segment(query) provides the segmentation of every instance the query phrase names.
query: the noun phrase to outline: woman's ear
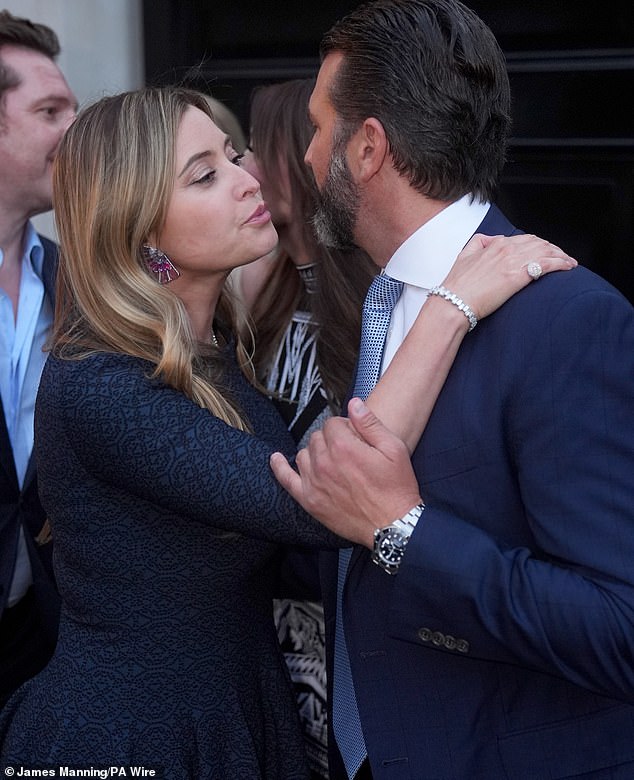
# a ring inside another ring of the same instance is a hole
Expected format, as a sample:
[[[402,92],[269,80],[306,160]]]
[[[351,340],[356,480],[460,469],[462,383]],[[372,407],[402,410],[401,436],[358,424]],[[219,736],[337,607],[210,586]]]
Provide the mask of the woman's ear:
[[[352,138],[350,144],[350,165],[356,169],[356,178],[362,182],[367,182],[378,173],[388,158],[389,146],[383,125],[378,119],[372,117],[366,119]]]

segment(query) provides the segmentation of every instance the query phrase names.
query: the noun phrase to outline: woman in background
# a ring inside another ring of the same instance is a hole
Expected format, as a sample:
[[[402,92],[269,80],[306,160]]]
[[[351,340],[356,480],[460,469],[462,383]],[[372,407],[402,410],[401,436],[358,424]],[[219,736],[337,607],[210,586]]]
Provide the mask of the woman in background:
[[[343,251],[328,249],[317,242],[312,225],[312,219],[319,197],[312,173],[303,160],[313,131],[308,118],[308,101],[314,85],[314,79],[300,79],[257,88],[252,97],[250,120],[250,143],[244,165],[259,181],[279,237],[275,260],[266,259],[271,270],[259,289],[248,296],[256,337],[255,365],[257,374],[274,396],[296,442],[300,443],[313,426],[319,426],[324,414],[337,413],[347,393],[358,350],[362,302],[377,268],[362,250]],[[249,276],[259,271],[256,263],[241,269],[241,286],[249,286]]]

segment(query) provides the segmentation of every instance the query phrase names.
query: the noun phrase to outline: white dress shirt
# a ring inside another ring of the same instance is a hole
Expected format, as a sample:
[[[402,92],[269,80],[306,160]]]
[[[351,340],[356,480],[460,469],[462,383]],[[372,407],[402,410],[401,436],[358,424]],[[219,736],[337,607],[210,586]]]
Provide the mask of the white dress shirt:
[[[382,373],[386,369],[411,327],[427,297],[430,289],[442,283],[453,265],[457,256],[479,227],[490,207],[490,203],[471,202],[471,196],[467,195],[448,206],[412,234],[396,251],[385,268],[386,274],[405,283],[403,291],[393,311],[386,340],[382,368]]]

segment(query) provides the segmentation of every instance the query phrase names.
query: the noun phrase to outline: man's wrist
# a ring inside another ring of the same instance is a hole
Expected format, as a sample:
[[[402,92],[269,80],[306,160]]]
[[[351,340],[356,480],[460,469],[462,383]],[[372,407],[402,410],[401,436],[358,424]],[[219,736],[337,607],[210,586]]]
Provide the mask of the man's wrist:
[[[425,508],[425,504],[421,501],[401,517],[396,519],[390,525],[375,530],[372,558],[373,562],[390,574],[396,574],[403,559],[408,542]]]

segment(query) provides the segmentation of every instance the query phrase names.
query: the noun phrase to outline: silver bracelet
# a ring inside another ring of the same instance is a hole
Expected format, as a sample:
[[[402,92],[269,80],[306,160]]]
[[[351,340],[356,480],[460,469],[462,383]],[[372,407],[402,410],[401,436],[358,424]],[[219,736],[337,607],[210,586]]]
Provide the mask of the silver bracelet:
[[[455,305],[467,318],[470,325],[469,332],[474,329],[478,322],[478,318],[470,307],[459,297],[441,285],[440,286],[436,286],[429,291],[429,295],[437,295]]]

